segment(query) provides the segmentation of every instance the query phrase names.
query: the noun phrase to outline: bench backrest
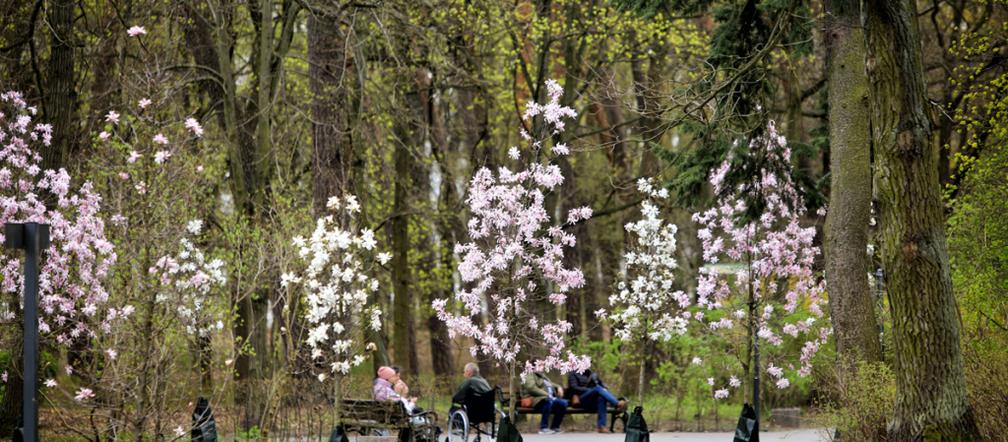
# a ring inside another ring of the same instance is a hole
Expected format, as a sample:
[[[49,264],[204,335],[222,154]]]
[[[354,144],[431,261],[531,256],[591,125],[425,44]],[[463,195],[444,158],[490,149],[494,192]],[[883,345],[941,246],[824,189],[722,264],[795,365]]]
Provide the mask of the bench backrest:
[[[358,420],[367,420],[379,422],[397,422],[409,417],[402,402],[397,400],[395,401],[382,401],[351,399],[344,399],[342,402],[341,414],[347,419]]]

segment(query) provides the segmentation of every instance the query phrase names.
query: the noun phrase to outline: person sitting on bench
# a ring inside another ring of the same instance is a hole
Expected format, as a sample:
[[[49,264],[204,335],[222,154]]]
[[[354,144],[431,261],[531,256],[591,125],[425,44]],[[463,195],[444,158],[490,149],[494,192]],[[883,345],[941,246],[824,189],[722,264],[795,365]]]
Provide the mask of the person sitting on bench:
[[[591,411],[597,410],[597,429],[599,433],[610,433],[606,424],[607,418],[607,407],[612,404],[618,411],[626,408],[626,401],[617,399],[606,387],[595,373],[589,369],[582,373],[572,372],[568,375],[568,382],[567,397],[576,405],[583,409]]]
[[[394,386],[398,378],[397,374],[393,368],[386,366],[382,366],[377,371],[377,375],[373,385],[373,399],[376,401],[386,401],[399,400],[403,397],[395,391]]]
[[[565,416],[569,401],[561,398],[563,394],[563,389],[552,382],[542,373],[538,372],[527,376],[523,384],[521,397],[527,400],[531,398],[531,407],[542,415],[539,434],[552,434],[562,432],[560,426]],[[551,413],[553,417],[552,424],[548,426]]]

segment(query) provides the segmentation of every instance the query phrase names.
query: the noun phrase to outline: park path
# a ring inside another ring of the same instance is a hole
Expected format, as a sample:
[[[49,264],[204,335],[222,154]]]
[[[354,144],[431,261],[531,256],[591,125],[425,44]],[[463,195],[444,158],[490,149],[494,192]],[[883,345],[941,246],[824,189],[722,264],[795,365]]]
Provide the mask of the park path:
[[[625,434],[562,433],[553,435],[523,434],[524,442],[623,442]],[[760,432],[760,442],[817,442],[829,441],[822,429],[804,429],[803,430]],[[734,434],[725,432],[689,433],[675,432],[677,433],[652,433],[650,437],[651,442],[731,442]]]

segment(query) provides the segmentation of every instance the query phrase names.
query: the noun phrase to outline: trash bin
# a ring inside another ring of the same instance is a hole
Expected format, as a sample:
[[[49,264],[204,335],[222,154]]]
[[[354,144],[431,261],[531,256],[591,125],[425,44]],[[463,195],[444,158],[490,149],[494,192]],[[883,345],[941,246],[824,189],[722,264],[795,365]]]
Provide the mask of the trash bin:
[[[195,408],[192,415],[192,423],[191,438],[193,442],[218,442],[216,430],[216,426],[212,411],[209,405],[209,401],[203,397],[199,397]]]
[[[24,442],[23,427],[24,427],[23,420],[23,416],[19,416],[17,419],[16,426],[14,430],[12,441],[15,442]]]
[[[626,425],[625,430],[626,434],[625,438],[625,442],[649,442],[649,430],[645,420],[642,415],[643,408],[640,406],[636,406]]]
[[[347,435],[343,426],[338,426],[333,429],[327,442],[349,442],[349,439]]]
[[[514,424],[511,422],[509,417],[505,417],[501,420],[498,432],[496,442],[523,442],[523,439]]]
[[[758,427],[758,419],[754,408],[749,404],[745,402],[737,426],[733,442],[759,442]]]

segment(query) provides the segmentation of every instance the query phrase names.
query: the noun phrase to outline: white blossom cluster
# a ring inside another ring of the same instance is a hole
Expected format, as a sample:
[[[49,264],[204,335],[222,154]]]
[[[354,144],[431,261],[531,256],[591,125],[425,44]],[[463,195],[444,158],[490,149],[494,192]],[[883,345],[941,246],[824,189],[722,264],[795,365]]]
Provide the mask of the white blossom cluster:
[[[283,274],[281,283],[284,288],[298,286],[305,296],[306,309],[305,318],[309,326],[307,341],[313,359],[327,364],[332,373],[348,374],[351,368],[364,362],[364,356],[356,344],[354,333],[366,327],[376,330],[381,329],[381,310],[367,306],[369,296],[379,289],[379,281],[368,274],[372,256],[383,265],[392,257],[386,253],[376,253],[377,242],[373,231],[367,228],[359,229],[353,227],[354,216],[361,209],[357,199],[352,195],[341,198],[335,197],[329,199],[327,206],[334,213],[317,220],[315,230],[309,238],[296,237],[293,241],[304,268]],[[318,379],[325,380],[325,374],[320,374]]]
[[[161,290],[158,295],[158,302],[174,305],[179,318],[189,334],[204,337],[214,331],[223,329],[223,321],[213,313],[217,310],[208,305],[211,290],[224,286],[227,281],[223,261],[219,259],[207,259],[206,255],[188,238],[184,237],[179,240],[180,250],[177,255],[164,255],[149,269],[150,273],[158,275]],[[192,220],[187,225],[187,231],[194,236],[200,235],[202,228],[202,220]]]
[[[620,339],[628,341],[642,339],[665,342],[686,333],[690,315],[689,308],[691,303],[688,295],[682,291],[674,289],[675,272],[678,267],[676,259],[676,240],[677,226],[662,219],[655,201],[667,198],[668,194],[666,189],[656,190],[650,179],[641,179],[638,183],[638,190],[650,198],[641,203],[642,218],[625,226],[626,231],[636,238],[636,243],[625,253],[626,271],[617,285],[617,291],[609,299],[612,312],[600,310],[597,314],[612,323],[614,332]]]

